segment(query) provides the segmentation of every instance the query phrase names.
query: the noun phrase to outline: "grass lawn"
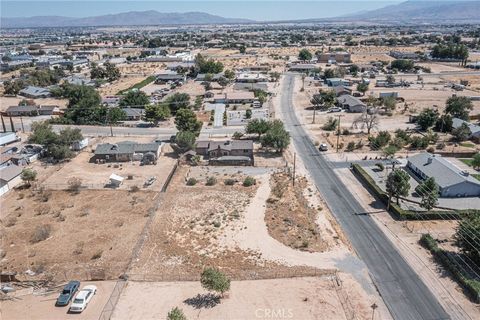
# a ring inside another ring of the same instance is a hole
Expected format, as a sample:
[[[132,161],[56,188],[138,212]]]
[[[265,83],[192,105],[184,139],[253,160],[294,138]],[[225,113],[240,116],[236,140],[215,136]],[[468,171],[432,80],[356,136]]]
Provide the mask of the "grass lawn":
[[[473,177],[480,181],[480,174],[472,174]]]
[[[471,158],[464,158],[462,159],[458,159],[462,162],[471,167],[472,165],[472,163],[473,159]]]
[[[475,144],[468,142],[464,142],[460,143],[461,146],[469,148],[474,148],[475,146]]]
[[[138,83],[137,83],[129,88],[118,92],[117,95],[122,95],[133,89],[140,89],[149,84],[155,81],[155,76],[150,76],[145,79]]]

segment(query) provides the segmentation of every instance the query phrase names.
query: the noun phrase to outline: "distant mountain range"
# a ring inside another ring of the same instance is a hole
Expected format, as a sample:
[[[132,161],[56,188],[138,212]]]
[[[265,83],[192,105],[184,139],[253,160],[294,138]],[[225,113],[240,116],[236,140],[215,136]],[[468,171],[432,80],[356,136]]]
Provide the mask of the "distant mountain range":
[[[374,21],[386,23],[398,22],[413,23],[437,23],[460,22],[466,22],[471,23],[480,22],[480,1],[415,1],[411,0],[395,5],[391,5],[375,10],[345,17],[348,20],[361,20]]]
[[[389,5],[383,8],[342,17],[321,19],[313,19],[289,21],[277,21],[268,23],[293,22],[301,23],[312,22],[363,22],[387,24],[403,23],[407,24],[430,23],[480,23],[480,1],[439,1],[412,0],[394,5]],[[151,10],[149,11],[138,11],[81,18],[64,17],[60,16],[6,17],[2,18],[0,24],[2,28],[65,27],[110,26],[161,25],[229,24],[255,23],[255,21],[246,19],[228,18],[201,12],[171,13],[161,13],[157,11]]]
[[[1,28],[26,28],[49,27],[75,27],[98,26],[125,26],[148,25],[176,25],[199,24],[226,24],[245,23],[252,22],[252,20],[244,19],[228,18],[201,12],[171,13],[161,13],[157,11],[152,10],[148,11],[134,11],[123,13],[89,17],[81,18],[76,18],[57,16],[12,17],[1,17]]]

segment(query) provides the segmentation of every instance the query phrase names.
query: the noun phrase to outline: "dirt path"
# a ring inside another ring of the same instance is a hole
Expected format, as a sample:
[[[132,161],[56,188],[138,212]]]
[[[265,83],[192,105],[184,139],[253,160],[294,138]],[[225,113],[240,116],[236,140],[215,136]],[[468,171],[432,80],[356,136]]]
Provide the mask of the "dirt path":
[[[305,265],[320,268],[338,268],[338,261],[347,259],[352,255],[346,247],[338,247],[333,250],[321,253],[318,252],[312,253],[296,250],[285,245],[270,236],[264,219],[266,207],[265,204],[270,195],[271,189],[269,181],[269,174],[258,177],[257,181],[260,185],[255,196],[251,201],[245,212],[244,221],[240,222],[245,226],[241,229],[237,228],[225,237],[225,245],[233,247],[237,246],[245,250],[254,250],[260,252],[263,259],[279,261],[288,265]]]

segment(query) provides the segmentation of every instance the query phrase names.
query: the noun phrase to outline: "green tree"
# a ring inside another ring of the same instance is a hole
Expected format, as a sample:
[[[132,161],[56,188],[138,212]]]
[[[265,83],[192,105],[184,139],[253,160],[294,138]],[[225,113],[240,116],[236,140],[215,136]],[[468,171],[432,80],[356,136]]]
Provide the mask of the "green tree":
[[[21,178],[26,184],[26,185],[30,186],[32,181],[33,181],[36,179],[37,173],[35,170],[28,168],[24,168],[21,173]]]
[[[83,136],[80,129],[78,128],[72,128],[68,127],[63,129],[59,132],[57,139],[56,137],[56,142],[63,145],[70,146],[75,142],[83,140]]]
[[[262,119],[254,119],[247,123],[247,125],[245,131],[248,134],[257,134],[259,139],[260,139],[261,136],[267,132],[269,128],[269,124],[266,120]]]
[[[187,319],[183,312],[180,308],[176,307],[174,308],[168,312],[167,316],[167,320],[187,320]]]
[[[170,110],[167,104],[163,103],[158,103],[160,104],[151,105],[147,105],[145,108],[145,114],[144,116],[145,120],[154,124],[154,126],[158,126],[159,122],[167,120],[171,115]]]
[[[305,49],[301,49],[298,55],[298,59],[304,61],[311,60],[312,58],[312,53],[308,50],[304,48]]]
[[[168,106],[169,107],[172,114],[175,115],[178,109],[186,109],[190,107],[190,98],[189,94],[185,93],[178,93],[178,92],[166,98],[165,102]]]
[[[221,293],[222,297],[224,293],[230,289],[230,279],[224,274],[216,268],[206,268],[201,275],[201,283],[202,287],[209,291],[215,291]]]
[[[281,75],[279,72],[271,72],[270,75],[271,78],[276,82],[280,79]]]
[[[361,92],[363,96],[364,96],[367,91],[368,91],[369,87],[368,83],[362,82],[357,85],[357,91]]]
[[[247,109],[245,113],[246,120],[247,119],[251,119],[252,115],[252,111],[251,109]]]
[[[464,216],[459,224],[456,232],[455,237],[457,244],[462,252],[478,265],[480,265],[480,247],[478,244],[480,240],[480,214],[476,213],[472,213]]]
[[[245,54],[246,50],[246,47],[245,46],[241,46],[239,49],[239,51],[241,54]]]
[[[449,114],[453,117],[459,118],[468,121],[469,119],[469,113],[473,108],[473,104],[470,98],[463,96],[453,96],[447,99],[445,113]]]
[[[46,121],[38,121],[32,123],[31,130],[32,132],[27,140],[31,143],[37,144],[44,145],[48,146],[57,142],[58,136],[53,130],[52,126]]]
[[[235,79],[235,73],[231,70],[226,70],[224,71],[224,75],[227,79],[231,80]]]
[[[435,124],[435,131],[442,132],[451,132],[453,128],[453,120],[451,115],[447,114],[442,114],[437,120]]]
[[[480,168],[480,153],[477,153],[473,156],[471,164],[474,169],[476,169]]]
[[[387,75],[386,78],[386,80],[388,84],[392,84],[395,83],[395,77],[392,75]]]
[[[438,202],[439,190],[438,186],[433,177],[430,177],[425,180],[415,188],[415,192],[422,198],[420,206],[427,210],[431,210]]]
[[[192,110],[188,109],[181,109],[179,110],[178,110],[175,116],[175,124],[178,131],[189,131],[195,133],[195,136],[199,134],[202,126],[202,122],[198,121],[196,115]]]
[[[398,151],[399,150],[397,146],[392,144],[383,149],[383,154],[387,157],[393,157]]]
[[[106,114],[106,123],[113,124],[126,120],[127,118],[126,112],[122,109],[118,107],[114,107],[112,108],[106,108],[104,109]]]
[[[408,173],[400,169],[396,169],[388,175],[386,186],[386,190],[389,196],[389,200],[388,207],[390,206],[391,198],[396,196],[396,202],[399,206],[399,197],[403,196],[407,197],[410,189],[409,177]]]
[[[438,111],[430,108],[425,108],[420,113],[417,118],[417,123],[421,130],[425,131],[426,130],[436,124],[437,121],[439,117]]]
[[[454,140],[458,141],[456,142],[461,142],[467,140],[471,134],[471,131],[467,124],[463,123],[462,124],[462,125],[452,130],[451,134],[453,135]]]
[[[402,59],[398,59],[391,62],[391,67],[392,69],[396,69],[404,72],[412,70],[414,67],[414,62],[411,60]]]
[[[384,97],[386,98],[382,98],[381,100],[386,110],[394,110],[396,106],[396,99],[393,97]]]
[[[138,90],[130,90],[123,97],[120,101],[119,105],[123,107],[142,107],[151,103],[145,92]]]
[[[217,62],[212,59],[205,59],[201,54],[197,54],[196,58],[195,59],[196,68],[198,71],[198,73],[208,73],[215,74],[220,73],[222,72],[224,67],[222,63],[221,62]]]
[[[285,149],[287,148],[290,142],[290,136],[289,132],[285,130],[283,123],[281,120],[276,119],[269,122],[269,128],[265,134],[261,137],[261,141],[262,147],[267,148],[273,148],[277,153],[281,153]]]
[[[10,95],[14,95],[18,94],[20,90],[24,89],[27,85],[28,84],[24,81],[20,79],[16,80],[11,80],[13,81],[7,80],[3,83],[4,87],[4,94]]]
[[[116,80],[120,79],[121,75],[120,70],[113,64],[109,62],[105,62],[107,63],[104,63],[105,71],[105,76],[109,82],[112,82]]]
[[[175,140],[175,144],[176,143],[180,152],[183,153],[193,149],[195,147],[195,143],[196,137],[195,133],[190,131],[181,131],[176,134]]]

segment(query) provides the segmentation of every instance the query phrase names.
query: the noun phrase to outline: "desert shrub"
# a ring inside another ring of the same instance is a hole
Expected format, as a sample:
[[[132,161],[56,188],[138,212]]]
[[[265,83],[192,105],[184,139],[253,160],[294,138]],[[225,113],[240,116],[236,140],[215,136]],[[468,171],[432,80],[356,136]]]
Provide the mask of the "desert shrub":
[[[30,241],[32,243],[38,243],[38,242],[46,240],[50,235],[51,233],[51,226],[47,224],[43,225],[41,225],[37,226],[31,236]]]
[[[212,186],[216,184],[217,183],[217,179],[215,177],[211,176],[212,177],[208,177],[206,183],[207,186]]]
[[[187,319],[182,310],[182,309],[176,307],[169,311],[167,315],[167,320],[187,320]]]
[[[135,185],[130,188],[130,192],[134,192],[132,193],[137,192],[141,189],[136,185]]]
[[[347,152],[351,152],[355,150],[355,142],[352,141],[348,143],[346,149]]]
[[[350,135],[350,131],[346,128],[344,130],[343,128],[342,135]]]
[[[34,211],[34,214],[37,215],[45,215],[49,213],[51,209],[51,207],[50,206],[46,204],[41,204],[43,205],[39,205]]]
[[[436,149],[443,150],[446,146],[447,145],[443,142],[439,142],[441,143],[438,143],[436,147],[438,148]]]
[[[256,180],[253,177],[249,176],[245,178],[243,182],[243,186],[245,187],[249,187],[256,184]]]
[[[81,179],[74,177],[73,177],[69,179],[67,183],[68,185],[68,190],[74,193],[78,193],[82,185],[82,183]]]
[[[15,216],[11,216],[10,218],[9,216],[5,222],[5,227],[11,227],[15,225],[17,221],[17,218]]]
[[[226,179],[224,182],[225,185],[231,186],[235,184],[235,180],[233,179]]]
[[[222,224],[218,221],[216,221],[213,223],[214,227],[219,228],[221,225]]]
[[[384,171],[385,168],[383,163],[379,162],[374,165],[379,169],[377,170]]]
[[[426,150],[427,152],[432,153],[436,150],[435,149],[434,147],[428,147]]]
[[[333,118],[334,117],[329,117],[327,121],[322,127],[323,130],[328,131],[333,131],[337,128],[338,124],[338,120]]]
[[[189,178],[186,183],[188,186],[192,186],[196,185],[198,181],[194,178]]]
[[[413,149],[423,149],[427,148],[429,143],[428,139],[425,138],[420,136],[414,136],[411,138],[411,142],[410,147]]]

